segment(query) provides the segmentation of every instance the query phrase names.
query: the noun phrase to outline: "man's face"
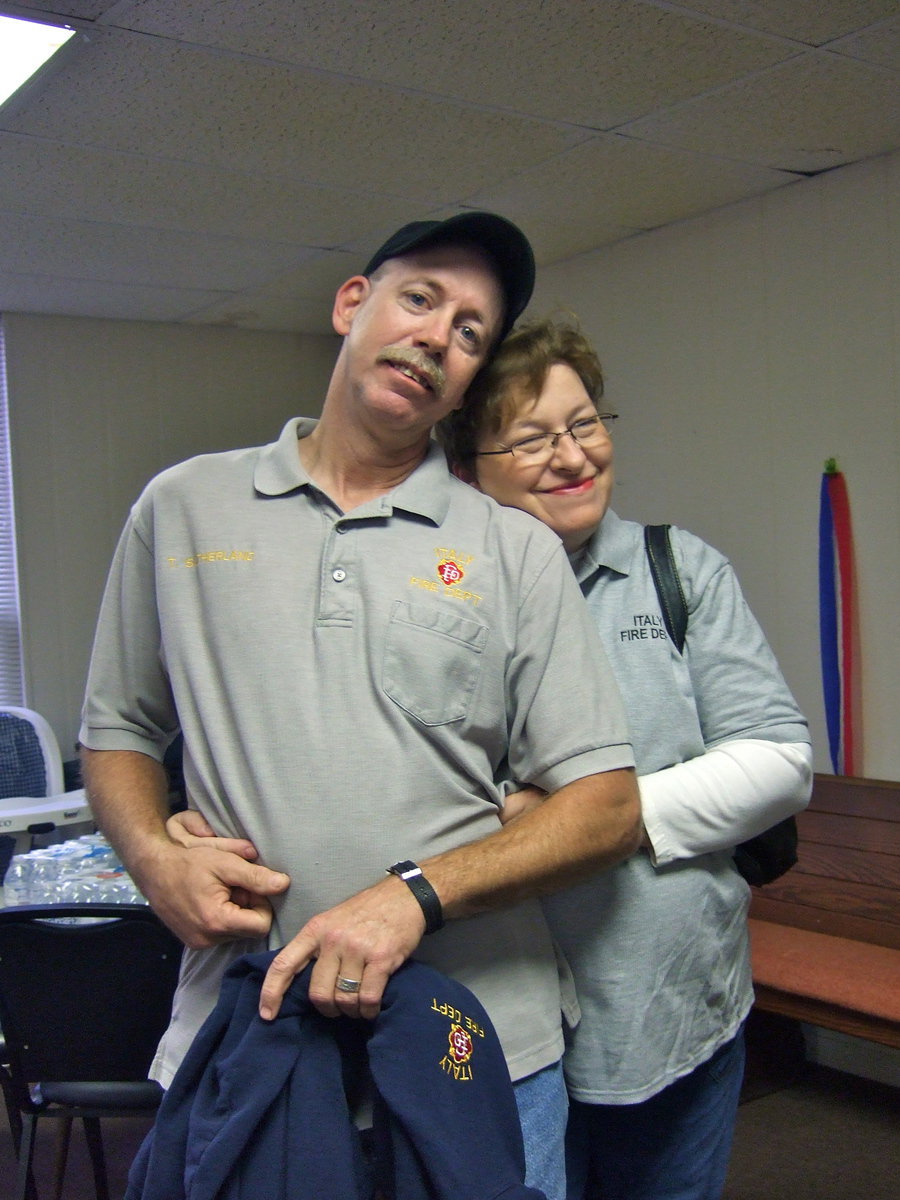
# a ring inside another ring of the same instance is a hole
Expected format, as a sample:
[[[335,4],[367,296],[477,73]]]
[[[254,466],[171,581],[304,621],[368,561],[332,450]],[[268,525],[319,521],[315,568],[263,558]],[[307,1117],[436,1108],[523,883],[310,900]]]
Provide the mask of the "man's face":
[[[488,262],[477,250],[458,246],[441,246],[385,262],[371,278],[355,277],[343,285],[337,295],[333,317],[336,330],[345,335],[346,379],[356,399],[395,425],[417,432],[430,428],[448,412],[460,406],[470,382],[487,357],[497,335],[504,312],[501,286]]]

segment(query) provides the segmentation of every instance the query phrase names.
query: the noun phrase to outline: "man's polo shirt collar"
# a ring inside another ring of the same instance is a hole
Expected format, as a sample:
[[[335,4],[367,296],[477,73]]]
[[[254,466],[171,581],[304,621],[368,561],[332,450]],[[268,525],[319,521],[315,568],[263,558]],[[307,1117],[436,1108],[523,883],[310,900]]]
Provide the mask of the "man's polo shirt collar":
[[[624,522],[611,510],[607,510],[605,516],[587,544],[586,548],[574,567],[577,580],[581,585],[605,567],[625,577],[630,574],[634,550],[634,538],[628,523]]]
[[[389,515],[397,508],[426,518],[440,526],[449,510],[452,482],[443,451],[436,443],[431,442],[424,460],[406,480],[393,490],[366,507],[381,515]],[[266,496],[280,496],[305,488],[317,486],[305,470],[297,450],[297,441],[311,433],[317,423],[313,418],[291,418],[283,429],[278,441],[262,448],[254,473],[254,486],[257,492]]]

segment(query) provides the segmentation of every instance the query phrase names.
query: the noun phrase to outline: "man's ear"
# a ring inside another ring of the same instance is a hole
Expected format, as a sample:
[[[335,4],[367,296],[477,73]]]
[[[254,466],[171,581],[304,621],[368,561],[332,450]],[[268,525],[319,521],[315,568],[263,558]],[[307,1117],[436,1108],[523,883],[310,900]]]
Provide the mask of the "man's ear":
[[[348,333],[356,314],[371,291],[371,282],[367,277],[359,275],[346,280],[339,288],[336,294],[332,314],[332,326],[339,335],[344,336]]]
[[[482,490],[475,474],[470,468],[462,464],[456,464],[451,467],[452,474],[462,481],[480,491]]]

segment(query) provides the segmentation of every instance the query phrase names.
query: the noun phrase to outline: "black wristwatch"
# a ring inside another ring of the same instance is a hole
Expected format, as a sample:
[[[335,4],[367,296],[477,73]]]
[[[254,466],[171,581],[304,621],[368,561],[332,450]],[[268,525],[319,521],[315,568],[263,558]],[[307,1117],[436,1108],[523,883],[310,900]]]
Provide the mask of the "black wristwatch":
[[[425,933],[430,934],[442,928],[444,921],[440,899],[432,886],[425,878],[420,867],[414,862],[408,860],[399,862],[387,868],[387,873],[395,874],[407,884],[421,907],[426,923]]]

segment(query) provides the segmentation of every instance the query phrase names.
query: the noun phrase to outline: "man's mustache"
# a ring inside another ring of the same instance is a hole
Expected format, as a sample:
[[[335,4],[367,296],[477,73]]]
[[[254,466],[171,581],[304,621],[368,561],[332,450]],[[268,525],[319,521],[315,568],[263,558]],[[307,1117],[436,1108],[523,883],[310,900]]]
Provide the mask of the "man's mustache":
[[[424,351],[417,347],[401,345],[390,345],[383,348],[377,356],[377,362],[408,367],[423,378],[436,396],[440,398],[446,385],[446,374],[442,366]]]

